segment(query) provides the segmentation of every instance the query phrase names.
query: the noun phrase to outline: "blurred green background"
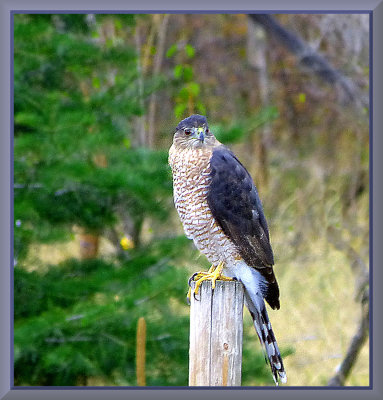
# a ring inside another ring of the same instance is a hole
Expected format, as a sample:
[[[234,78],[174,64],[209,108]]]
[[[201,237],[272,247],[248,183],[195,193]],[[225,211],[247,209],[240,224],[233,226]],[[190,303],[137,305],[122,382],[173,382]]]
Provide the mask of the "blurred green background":
[[[285,362],[289,385],[326,385],[345,353],[356,328],[360,312],[354,289],[355,278],[348,252],[336,243],[345,243],[368,267],[369,243],[369,145],[368,108],[342,103],[337,85],[329,85],[300,66],[296,58],[243,15],[174,15],[14,14],[14,385],[138,385],[135,367],[137,321],[143,316],[146,324],[146,386],[188,385],[188,358],[189,310],[186,301],[187,279],[193,272],[209,266],[183,234],[172,200],[171,174],[166,160],[176,123],[193,113],[205,114],[216,137],[233,149],[252,174],[263,202],[276,260],[275,270],[281,289],[281,310],[269,313]],[[358,86],[362,94],[368,94],[368,15],[285,15],[275,16],[280,23],[299,34]],[[243,385],[273,385],[247,310],[244,314]],[[363,347],[346,385],[369,385],[368,341]]]

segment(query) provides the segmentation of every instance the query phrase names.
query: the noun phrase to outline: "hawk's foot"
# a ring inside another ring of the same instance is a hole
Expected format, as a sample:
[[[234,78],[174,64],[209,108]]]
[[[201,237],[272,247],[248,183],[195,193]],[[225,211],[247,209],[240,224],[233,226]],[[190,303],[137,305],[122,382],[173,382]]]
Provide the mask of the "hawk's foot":
[[[224,263],[220,262],[216,268],[213,264],[207,273],[202,271],[194,273],[190,278],[188,283],[190,287],[192,280],[196,282],[195,288],[193,293],[194,297],[198,294],[199,289],[203,281],[208,280],[212,282],[212,288],[214,291],[216,280],[228,281],[232,281],[234,278],[227,277],[222,274]],[[191,287],[189,289],[187,296],[188,301],[190,304],[191,291]]]

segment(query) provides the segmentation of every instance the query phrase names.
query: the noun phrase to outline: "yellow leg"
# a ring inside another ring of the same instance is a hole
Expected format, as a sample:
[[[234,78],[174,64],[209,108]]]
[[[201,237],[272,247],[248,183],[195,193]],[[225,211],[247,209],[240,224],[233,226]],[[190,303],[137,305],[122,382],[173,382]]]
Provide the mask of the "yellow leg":
[[[208,273],[212,273],[216,268],[217,267],[213,264],[212,264],[208,271]]]
[[[224,264],[225,263],[221,262],[215,267],[213,264],[207,272],[200,271],[200,272],[194,274],[189,280],[189,287],[192,280],[196,281],[194,292],[194,296],[198,294],[199,288],[203,281],[210,280],[212,283],[212,289],[214,289],[216,280],[231,281],[234,279],[222,275]],[[189,303],[190,301],[191,289],[190,287],[187,296]]]

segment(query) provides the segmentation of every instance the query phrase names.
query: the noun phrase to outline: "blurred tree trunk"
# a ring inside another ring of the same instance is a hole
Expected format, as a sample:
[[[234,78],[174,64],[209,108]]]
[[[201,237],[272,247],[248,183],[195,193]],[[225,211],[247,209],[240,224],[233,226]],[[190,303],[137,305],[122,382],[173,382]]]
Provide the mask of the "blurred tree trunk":
[[[161,68],[164,54],[166,39],[166,31],[168,23],[169,18],[170,14],[161,15],[157,14],[153,17],[158,17],[156,27],[158,31],[156,51],[154,58],[153,75],[155,77],[159,75]],[[154,145],[156,128],[155,122],[157,101],[157,96],[156,92],[153,92],[150,98],[148,112],[148,146],[152,149]]]
[[[144,96],[144,79],[141,59],[142,53],[141,35],[139,22],[136,23],[134,37],[137,56],[136,66],[137,70],[137,80],[139,100],[142,115],[135,117],[135,128],[134,141],[133,145],[138,147],[147,145],[147,136],[145,128],[144,102],[143,98]]]
[[[80,256],[81,259],[90,259],[95,258],[98,256],[99,248],[99,234],[97,233],[90,232],[83,229],[81,233],[79,234]]]
[[[80,259],[89,259],[98,257],[99,250],[100,232],[89,231],[82,227],[79,237],[80,253]],[[104,153],[98,153],[93,155],[92,160],[95,165],[100,168],[108,168],[108,162],[107,158]]]
[[[142,43],[144,34],[142,32],[145,27],[144,23],[140,20],[137,20],[134,32],[134,38],[136,53],[136,66],[139,103],[141,110],[141,115],[134,117],[134,128],[132,136],[132,147],[149,147],[149,136],[146,127],[146,121],[144,97],[144,88],[145,70],[148,64],[147,58],[150,53],[151,43],[153,42],[154,32],[154,28],[150,31],[148,38],[147,46],[145,48]],[[127,235],[132,238],[134,245],[137,246],[140,242],[141,228],[143,221],[142,217],[138,223],[131,213],[124,208],[119,207],[118,213],[123,226],[123,235]],[[121,252],[120,241],[112,240],[119,252]]]
[[[79,235],[80,259],[90,259],[98,257],[99,251],[100,232],[96,231],[92,231],[82,228]],[[95,165],[100,168],[108,168],[108,161],[106,156],[102,151],[92,155],[92,160]],[[84,96],[88,95],[91,90],[91,88],[83,81],[81,86],[80,86],[82,93]],[[110,27],[110,23],[106,23],[106,27]]]
[[[247,56],[249,64],[256,71],[258,80],[258,90],[251,91],[258,97],[252,100],[254,108],[262,108],[269,105],[269,87],[267,55],[267,38],[264,29],[248,21],[247,52]],[[258,185],[264,188],[268,185],[269,178],[268,167],[268,145],[270,141],[271,130],[269,124],[264,124],[261,128],[257,130],[257,134],[253,134],[250,138],[255,159],[252,164]]]
[[[120,223],[116,226],[112,228],[107,229],[104,233],[108,239],[114,246],[118,254],[125,254],[125,253],[121,246],[121,239],[125,237],[129,238],[132,242],[133,247],[136,248],[140,246],[142,242],[141,235],[144,219],[138,216],[133,217],[133,216],[129,214],[124,206],[119,205],[116,209],[116,212],[119,216]]]

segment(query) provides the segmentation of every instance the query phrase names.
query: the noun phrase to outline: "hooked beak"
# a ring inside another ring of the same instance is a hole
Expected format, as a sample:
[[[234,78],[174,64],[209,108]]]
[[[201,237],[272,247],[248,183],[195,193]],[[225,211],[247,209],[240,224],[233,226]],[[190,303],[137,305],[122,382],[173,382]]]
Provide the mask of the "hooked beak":
[[[205,130],[202,128],[198,128],[198,133],[197,131],[198,138],[203,144],[205,137]]]

